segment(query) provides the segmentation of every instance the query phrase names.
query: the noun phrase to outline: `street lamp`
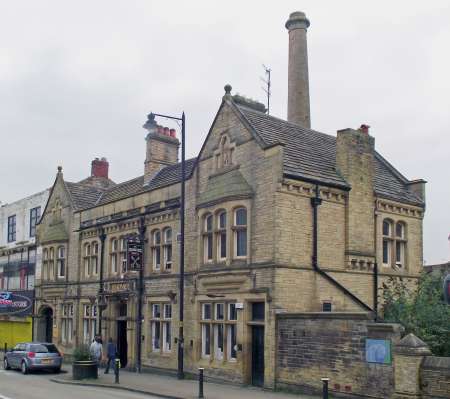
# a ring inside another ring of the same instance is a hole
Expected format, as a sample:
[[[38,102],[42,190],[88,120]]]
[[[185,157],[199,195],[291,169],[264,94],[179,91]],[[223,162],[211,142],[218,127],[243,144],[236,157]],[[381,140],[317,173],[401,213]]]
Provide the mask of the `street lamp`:
[[[181,237],[180,244],[180,269],[179,273],[180,277],[179,282],[179,325],[178,348],[178,371],[177,373],[178,379],[184,379],[184,312],[184,259],[185,237],[185,182],[186,178],[185,161],[185,114],[183,111],[181,118],[162,114],[152,113],[149,116],[149,120],[153,120],[155,116],[157,116],[178,121],[181,121],[181,190],[180,213],[180,233]]]

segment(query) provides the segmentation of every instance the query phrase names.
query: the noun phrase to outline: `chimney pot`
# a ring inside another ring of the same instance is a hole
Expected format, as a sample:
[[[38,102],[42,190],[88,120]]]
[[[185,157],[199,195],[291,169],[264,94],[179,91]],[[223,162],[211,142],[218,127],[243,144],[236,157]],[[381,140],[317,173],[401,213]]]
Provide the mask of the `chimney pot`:
[[[369,130],[370,126],[365,124],[361,124],[360,129],[359,127],[359,131],[360,131],[365,134],[369,134]]]
[[[100,160],[97,156],[92,162],[91,165],[91,176],[93,177],[108,178],[109,166],[109,164],[107,160],[103,156]]]
[[[176,138],[176,130],[174,129],[170,129],[170,137]]]
[[[169,128],[168,127],[164,127],[164,135],[169,136]]]
[[[164,133],[164,128],[162,126],[158,126],[158,134],[159,134],[163,135]]]

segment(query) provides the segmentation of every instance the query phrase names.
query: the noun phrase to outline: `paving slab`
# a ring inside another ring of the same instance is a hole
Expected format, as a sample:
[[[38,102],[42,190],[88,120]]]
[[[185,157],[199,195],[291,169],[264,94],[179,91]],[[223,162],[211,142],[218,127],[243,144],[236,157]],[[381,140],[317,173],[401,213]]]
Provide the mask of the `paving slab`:
[[[99,378],[79,381],[73,380],[71,372],[50,378],[51,381],[57,383],[120,389],[138,393],[147,394],[170,399],[189,399],[198,398],[198,382],[190,379],[178,380],[175,376],[146,373],[139,374],[134,372],[124,371],[120,371],[120,384],[114,383],[115,377],[113,373],[106,375],[99,369]],[[302,395],[271,391],[253,387],[204,382],[204,395],[205,399],[229,399],[233,398],[248,399],[317,399],[317,396]]]

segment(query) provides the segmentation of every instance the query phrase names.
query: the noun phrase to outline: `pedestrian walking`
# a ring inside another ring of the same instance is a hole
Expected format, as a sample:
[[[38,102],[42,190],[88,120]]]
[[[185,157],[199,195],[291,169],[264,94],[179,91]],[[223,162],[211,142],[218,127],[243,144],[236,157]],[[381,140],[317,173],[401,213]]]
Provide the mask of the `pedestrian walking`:
[[[117,350],[116,344],[113,341],[111,337],[110,337],[108,341],[106,350],[107,354],[107,366],[106,364],[105,374],[108,374],[111,363],[112,363],[113,367],[114,367]]]
[[[96,336],[93,341],[90,347],[90,352],[93,360],[97,362],[98,365],[100,365],[103,355],[103,350],[102,345],[100,342],[100,337]]]

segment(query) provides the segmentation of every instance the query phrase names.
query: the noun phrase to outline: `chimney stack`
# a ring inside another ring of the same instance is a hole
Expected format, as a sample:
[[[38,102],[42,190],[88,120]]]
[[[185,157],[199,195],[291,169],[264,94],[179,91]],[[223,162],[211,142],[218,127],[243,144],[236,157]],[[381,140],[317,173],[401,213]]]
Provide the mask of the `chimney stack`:
[[[310,111],[309,86],[308,64],[307,43],[307,28],[311,25],[303,12],[298,11],[290,14],[289,18],[285,25],[289,32],[289,49],[288,72],[288,113],[287,120],[306,128],[311,128]]]
[[[166,166],[176,164],[178,161],[178,151],[180,143],[176,137],[176,133],[175,129],[171,129],[158,125],[155,120],[155,117],[152,113],[148,115],[148,119],[142,127],[148,131],[146,138],[146,159],[144,164],[145,168],[144,173],[144,185],[148,184],[159,171]]]
[[[97,158],[94,159],[91,163],[91,176],[93,177],[108,178],[109,164],[106,158],[102,157],[101,159]]]

